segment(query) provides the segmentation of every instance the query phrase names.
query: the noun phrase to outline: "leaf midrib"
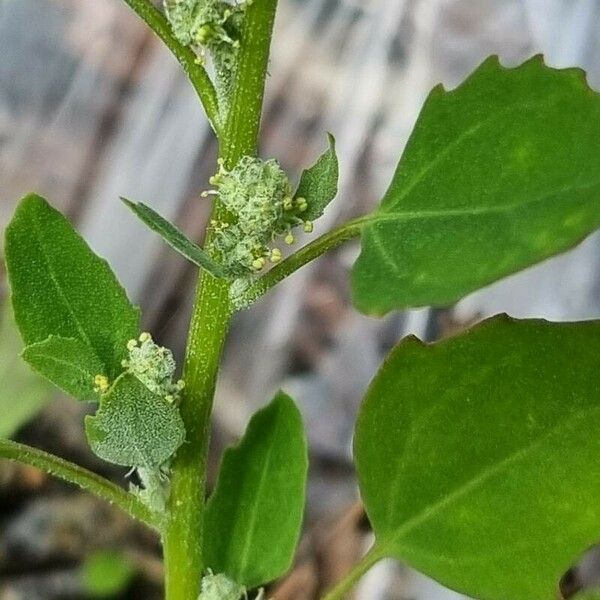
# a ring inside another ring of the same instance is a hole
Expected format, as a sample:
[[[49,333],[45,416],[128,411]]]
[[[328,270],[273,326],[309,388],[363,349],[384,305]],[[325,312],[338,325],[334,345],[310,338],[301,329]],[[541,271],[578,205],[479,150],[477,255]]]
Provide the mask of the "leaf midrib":
[[[517,462],[524,459],[558,433],[571,428],[581,420],[589,418],[593,414],[600,412],[600,406],[593,406],[575,413],[568,419],[563,421],[529,444],[516,450],[501,460],[492,465],[481,470],[472,478],[447,494],[441,499],[427,506],[419,513],[412,517],[386,539],[380,540],[376,544],[382,553],[391,554],[404,537],[411,531],[433,517],[445,508],[450,506],[482,485],[491,478]]]
[[[77,330],[85,341],[90,347],[95,348],[88,334],[71,306],[69,299],[65,294],[53,269],[49,258],[46,253],[46,250],[38,221],[37,215],[33,215],[32,222],[36,239],[40,250],[40,254],[46,266],[50,279],[54,286],[58,295],[74,322]]]
[[[240,570],[243,571],[247,568],[249,555],[252,548],[251,541],[254,536],[258,515],[258,506],[259,502],[254,502],[251,506],[249,513],[248,526],[244,529],[248,532],[244,539],[242,549],[240,556]],[[278,416],[272,434],[270,445],[266,453],[265,459],[263,463],[263,467],[258,479],[258,483],[255,498],[261,498],[263,489],[266,483],[267,475],[270,469],[271,458],[280,425],[279,414]]]
[[[386,206],[386,199],[388,192],[382,201],[386,208],[395,209],[401,201],[405,199],[420,182],[444,159],[456,148],[460,146],[466,139],[476,134],[479,130],[516,110],[521,110],[532,107],[540,109],[541,104],[539,101],[533,101],[520,104],[514,104],[506,107],[496,112],[487,118],[478,122],[462,132],[435,155],[435,157],[430,161],[417,173],[393,202]],[[545,100],[551,99],[554,101],[545,103],[548,107],[562,97],[559,95],[553,97],[547,96]],[[407,151],[411,150],[407,146]]]

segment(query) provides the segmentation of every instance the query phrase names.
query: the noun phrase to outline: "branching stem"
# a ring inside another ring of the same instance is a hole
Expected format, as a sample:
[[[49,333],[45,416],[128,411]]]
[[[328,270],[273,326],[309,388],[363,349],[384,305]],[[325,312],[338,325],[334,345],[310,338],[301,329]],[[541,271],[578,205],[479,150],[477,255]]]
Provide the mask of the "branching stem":
[[[272,268],[266,273],[255,281],[243,294],[242,298],[238,299],[236,303],[242,306],[248,306],[257,300],[278,283],[305,265],[323,254],[360,235],[361,230],[366,218],[360,217],[344,224],[324,234],[300,249]]]
[[[32,466],[92,493],[101,498],[117,506],[134,518],[141,521],[155,529],[160,529],[161,524],[161,517],[155,514],[133,494],[127,491],[104,478],[75,464],[54,455],[32,447],[9,440],[0,440],[0,458],[16,461]]]
[[[193,50],[183,45],[176,39],[166,18],[161,11],[154,6],[150,0],[124,0],[129,6],[159,37],[169,49],[183,68],[198,95],[215,133],[219,135],[222,127],[216,91],[206,69],[197,61],[197,57]]]

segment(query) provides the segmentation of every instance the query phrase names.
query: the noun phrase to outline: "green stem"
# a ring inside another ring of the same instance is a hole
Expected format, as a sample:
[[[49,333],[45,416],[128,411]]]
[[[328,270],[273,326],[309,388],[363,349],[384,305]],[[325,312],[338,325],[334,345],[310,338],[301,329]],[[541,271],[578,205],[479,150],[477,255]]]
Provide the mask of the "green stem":
[[[171,495],[169,505],[171,517],[163,536],[165,562],[166,600],[197,600],[200,580],[206,565],[203,560],[203,546],[211,542],[203,539],[203,521],[206,481],[206,471],[211,417],[216,380],[224,341],[228,331],[232,310],[229,298],[229,283],[203,272],[199,281],[188,341],[184,373],[186,385],[181,411],[186,428],[187,442],[179,451],[173,462]],[[229,167],[235,165],[243,155],[256,155],[268,58],[277,0],[255,0],[247,9],[242,36],[238,71],[230,110],[224,131],[219,137],[221,155]],[[216,203],[214,218],[223,213],[223,207]],[[210,244],[210,233],[206,242]]]
[[[32,466],[92,493],[106,501],[117,506],[134,518],[140,520],[156,530],[160,527],[160,518],[155,514],[133,494],[125,490],[102,477],[75,464],[41,450],[9,440],[0,440],[0,458],[16,461]]]
[[[214,131],[218,135],[221,128],[220,115],[216,91],[208,74],[202,65],[197,62],[197,57],[193,50],[183,45],[176,39],[166,18],[161,11],[152,4],[150,0],[124,0],[128,5],[159,37],[169,49],[183,68],[198,95]]]
[[[237,308],[245,308],[257,300],[278,283],[289,276],[294,272],[321,255],[337,247],[343,243],[360,235],[362,228],[368,217],[361,217],[345,223],[341,226],[326,233],[305,246],[272,268],[264,275],[255,281],[248,289],[244,290],[239,298],[233,298]]]
[[[375,564],[385,557],[384,553],[375,545],[351,571],[347,574],[345,578],[323,596],[322,600],[340,600],[346,598],[351,589],[355,586],[364,574]]]

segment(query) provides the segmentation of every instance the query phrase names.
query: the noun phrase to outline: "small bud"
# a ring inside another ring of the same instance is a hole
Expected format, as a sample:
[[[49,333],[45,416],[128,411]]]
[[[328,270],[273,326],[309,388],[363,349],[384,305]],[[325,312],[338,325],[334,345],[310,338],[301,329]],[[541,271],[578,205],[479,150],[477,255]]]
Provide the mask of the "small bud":
[[[265,264],[265,259],[262,257],[260,257],[253,260],[252,264],[253,268],[257,271],[259,271],[263,268]]]
[[[307,200],[304,197],[300,197],[296,199],[296,202],[298,209],[299,212],[303,212],[307,210],[308,206]]]
[[[305,233],[312,233],[314,228],[313,223],[310,221],[306,221],[305,223],[304,221],[303,229]]]
[[[282,255],[281,251],[277,248],[275,248],[271,250],[270,257],[271,262],[276,263],[280,262],[282,259]]]
[[[284,240],[287,245],[290,245],[294,244],[295,240],[295,238],[294,236],[291,232],[287,234]]]
[[[139,337],[139,342],[143,343],[148,342],[152,340],[151,334],[147,332],[143,332]]]
[[[137,347],[137,341],[138,340],[132,339],[127,342],[127,349],[130,351]]]

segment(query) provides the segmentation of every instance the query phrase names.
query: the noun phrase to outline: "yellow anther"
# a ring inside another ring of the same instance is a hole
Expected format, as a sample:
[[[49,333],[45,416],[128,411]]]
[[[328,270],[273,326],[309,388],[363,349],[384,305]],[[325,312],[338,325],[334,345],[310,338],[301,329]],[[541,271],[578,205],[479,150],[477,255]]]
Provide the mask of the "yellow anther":
[[[94,377],[95,391],[104,394],[108,390],[110,386],[109,382],[108,377],[104,375],[99,374]]]
[[[306,199],[302,197],[300,197],[296,199],[296,201],[299,212],[303,212],[308,209],[308,204]]]
[[[305,223],[304,221],[303,229],[305,233],[312,233],[314,228],[313,223],[310,221],[306,221]]]
[[[294,244],[295,240],[295,239],[294,235],[290,232],[291,233],[288,233],[284,239],[284,240],[287,245],[291,245]]]
[[[280,262],[282,259],[282,255],[281,251],[277,248],[275,248],[271,250],[270,257],[271,262],[276,263]]]
[[[259,271],[264,267],[266,262],[264,258],[262,257],[258,257],[260,258],[256,258],[253,262],[252,265],[255,270]]]

